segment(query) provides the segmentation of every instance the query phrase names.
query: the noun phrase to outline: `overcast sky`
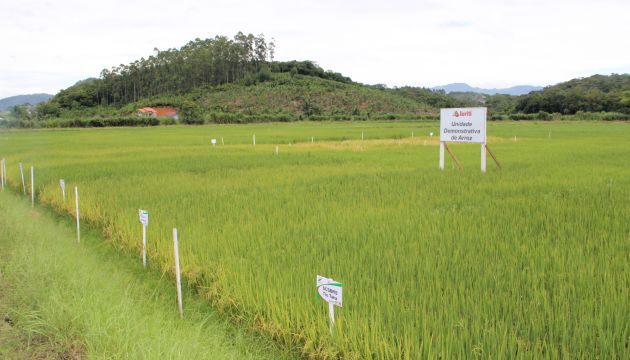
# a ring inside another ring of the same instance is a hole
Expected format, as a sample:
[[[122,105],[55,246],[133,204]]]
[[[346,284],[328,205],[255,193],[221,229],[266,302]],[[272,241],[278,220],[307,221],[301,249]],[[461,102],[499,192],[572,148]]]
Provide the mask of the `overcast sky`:
[[[276,60],[313,60],[325,69],[340,72],[356,81],[372,84],[431,86],[460,82],[483,87],[504,87],[521,84],[546,85],[593,74],[630,73],[630,0],[487,0],[483,1],[447,0],[438,1],[372,0],[261,1],[121,0],[96,1],[82,0],[7,0],[0,3],[0,97],[39,92],[55,93],[86,77],[97,77],[102,69],[151,55],[154,47],[161,49],[180,47],[190,40],[225,35],[231,37],[238,32],[261,34],[276,40]]]

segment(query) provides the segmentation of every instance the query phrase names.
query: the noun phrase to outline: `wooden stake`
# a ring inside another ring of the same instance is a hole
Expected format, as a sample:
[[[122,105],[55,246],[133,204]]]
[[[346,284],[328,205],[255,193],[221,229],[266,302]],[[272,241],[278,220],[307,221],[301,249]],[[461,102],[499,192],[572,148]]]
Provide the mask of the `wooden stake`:
[[[183,317],[183,303],[182,299],[181,280],[180,264],[179,260],[178,241],[178,237],[177,230],[175,227],[173,231],[174,255],[175,259],[176,283],[177,287],[177,299],[179,312],[182,319]]]
[[[23,194],[26,195],[25,179],[24,177],[23,168],[23,164],[21,163],[19,163],[19,166],[21,178],[23,190]]]
[[[32,207],[34,207],[35,192],[34,187],[34,167],[32,166],[30,167],[31,181],[31,193]]]
[[[146,269],[147,266],[147,241],[146,234],[147,226],[144,224],[142,224],[143,234],[143,249],[142,251],[143,265]]]
[[[459,161],[451,150],[448,146],[446,142],[443,142],[445,148],[455,162],[461,170],[462,166]]]
[[[502,168],[499,162],[495,156],[487,145],[486,143],[485,148],[488,153],[489,153],[499,169],[501,169]]]
[[[5,160],[1,158],[0,163],[0,182],[3,192],[4,190],[5,177],[4,168],[4,164]]]
[[[333,333],[334,327],[335,318],[334,311],[334,305],[333,303],[329,303],[329,327],[330,335],[332,336],[335,334]]]
[[[80,218],[79,207],[79,203],[78,186],[75,186],[75,199],[76,215],[77,235],[78,242],[80,243]]]

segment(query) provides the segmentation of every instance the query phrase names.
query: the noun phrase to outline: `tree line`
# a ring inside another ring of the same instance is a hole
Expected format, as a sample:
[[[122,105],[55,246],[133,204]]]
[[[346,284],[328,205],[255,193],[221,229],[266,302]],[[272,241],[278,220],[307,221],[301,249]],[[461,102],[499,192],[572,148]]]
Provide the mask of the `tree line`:
[[[514,108],[515,112],[530,113],[544,112],[571,115],[580,112],[616,112],[630,114],[630,74],[613,74],[609,76],[597,75],[585,78],[576,79],[553,86],[546,87],[541,91],[534,92],[516,99]]]

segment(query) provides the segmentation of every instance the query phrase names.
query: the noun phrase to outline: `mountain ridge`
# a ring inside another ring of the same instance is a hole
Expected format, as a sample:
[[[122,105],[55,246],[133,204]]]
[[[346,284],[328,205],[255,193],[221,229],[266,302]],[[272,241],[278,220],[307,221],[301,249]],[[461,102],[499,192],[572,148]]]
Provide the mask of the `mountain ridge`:
[[[507,88],[485,88],[473,87],[465,83],[452,83],[446,85],[438,86],[431,88],[434,90],[443,90],[447,93],[456,92],[469,92],[485,94],[489,95],[504,94],[517,96],[527,94],[533,91],[538,91],[544,88],[540,86],[524,85],[518,85]]]
[[[53,97],[54,95],[43,93],[39,93],[35,94],[30,94],[18,95],[4,98],[0,99],[0,111],[6,110],[11,107],[17,105],[27,104],[36,105],[42,102],[47,101]]]

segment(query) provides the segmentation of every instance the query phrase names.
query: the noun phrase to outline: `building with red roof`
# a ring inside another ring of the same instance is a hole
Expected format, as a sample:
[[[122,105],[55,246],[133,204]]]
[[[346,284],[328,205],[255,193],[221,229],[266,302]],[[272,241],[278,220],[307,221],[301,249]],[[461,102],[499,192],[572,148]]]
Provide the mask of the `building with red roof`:
[[[165,106],[158,107],[145,107],[138,109],[138,115],[143,116],[156,117],[170,117],[176,119],[178,118],[177,110],[173,107]]]

